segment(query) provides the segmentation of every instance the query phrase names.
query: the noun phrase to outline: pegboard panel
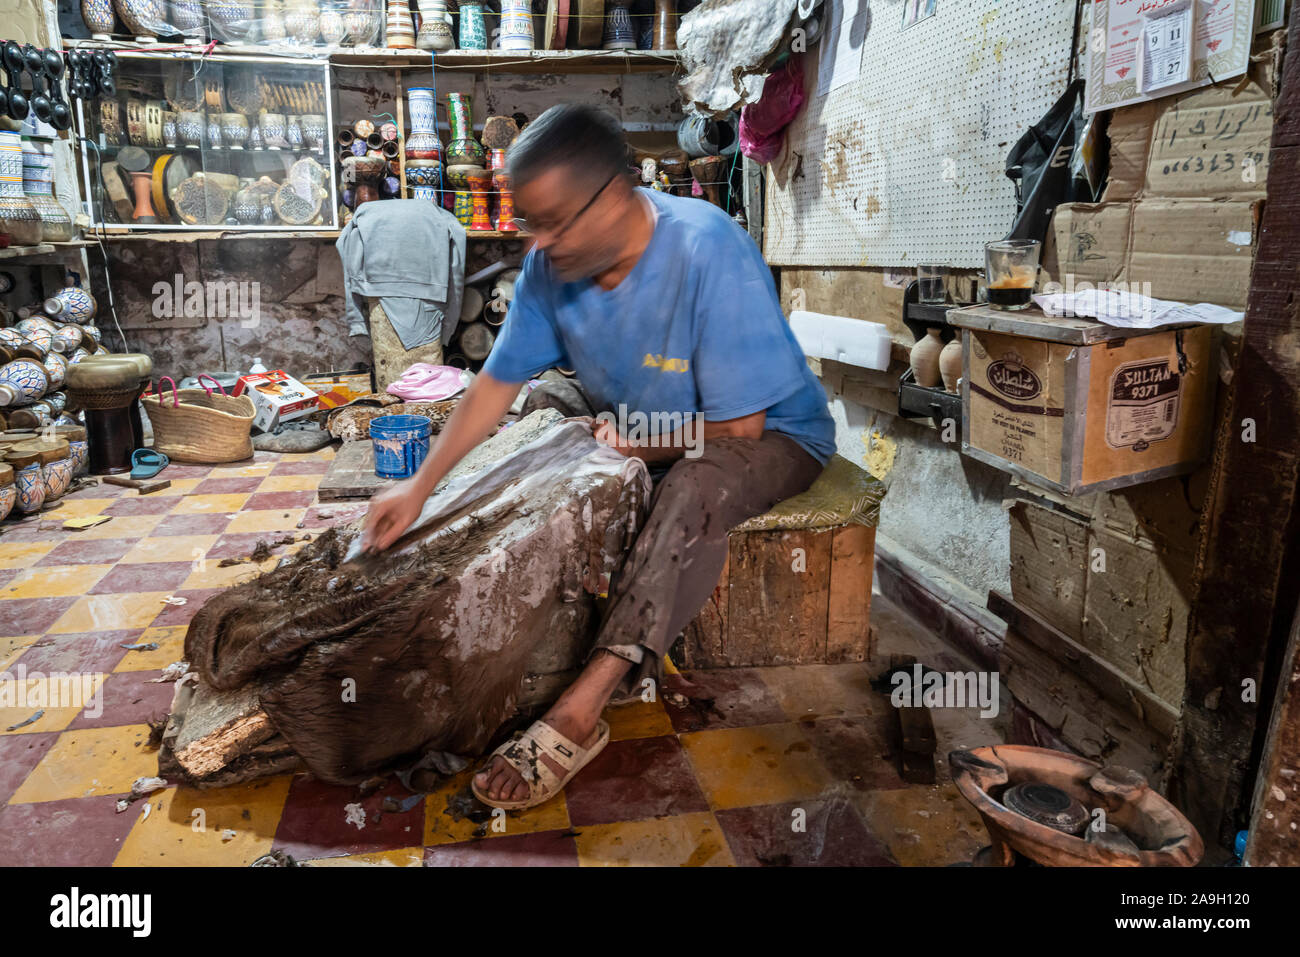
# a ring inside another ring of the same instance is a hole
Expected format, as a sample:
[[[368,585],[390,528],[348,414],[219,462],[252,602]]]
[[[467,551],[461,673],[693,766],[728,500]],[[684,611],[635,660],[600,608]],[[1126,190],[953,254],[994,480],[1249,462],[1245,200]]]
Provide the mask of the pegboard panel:
[[[764,252],[771,265],[908,266],[924,260],[951,260],[956,268],[982,268],[984,243],[1004,237],[1015,213],[1014,189],[1004,172],[1006,154],[1025,129],[1041,118],[1066,88],[1076,0],[938,0],[936,15],[902,31],[904,0],[872,0],[858,79],[823,96],[817,96],[818,59],[831,51],[825,40],[804,58],[805,106],[788,129],[785,147],[769,169]]]

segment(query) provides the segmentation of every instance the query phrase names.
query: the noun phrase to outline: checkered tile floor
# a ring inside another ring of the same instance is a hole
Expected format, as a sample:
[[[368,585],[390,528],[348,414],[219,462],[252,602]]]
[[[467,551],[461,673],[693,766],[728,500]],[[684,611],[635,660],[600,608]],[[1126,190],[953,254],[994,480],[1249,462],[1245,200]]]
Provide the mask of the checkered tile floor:
[[[76,707],[47,707],[36,722],[5,731],[33,716],[34,706],[0,707],[0,861],[37,865],[244,865],[273,849],[316,864],[445,865],[580,865],[944,864],[968,861],[987,838],[978,818],[953,789],[943,758],[950,749],[999,742],[1005,730],[966,711],[935,712],[940,762],[937,786],[907,785],[897,774],[888,699],[869,688],[869,665],[811,666],[668,674],[660,700],[608,709],[613,741],[561,796],[540,807],[483,827],[447,814],[448,798],[464,787],[469,771],[403,811],[383,810],[386,797],[404,804],[409,796],[396,781],[361,799],[356,789],[327,785],[299,773],[214,792],[170,787],[118,814],[114,806],[136,778],[157,774],[156,754],[146,749],[148,717],[166,714],[174,686],[151,681],[181,655],[186,624],[208,596],[259,571],[256,565],[218,566],[222,557],[244,557],[270,533],[301,534],[359,516],[365,505],[316,502],[316,489],[333,451],[302,455],[256,454],[253,460],[222,467],[175,465],[165,470],[172,487],[146,496],[105,485],[76,492],[40,516],[0,523],[0,670],[10,674],[93,673],[104,704],[97,718]],[[881,655],[907,650],[940,669],[966,667],[877,593],[872,610]],[[112,521],[79,531],[64,530],[66,518],[104,514]],[[346,806],[357,802],[366,814],[363,828],[349,822]],[[157,651],[129,651],[122,645],[157,642]]]

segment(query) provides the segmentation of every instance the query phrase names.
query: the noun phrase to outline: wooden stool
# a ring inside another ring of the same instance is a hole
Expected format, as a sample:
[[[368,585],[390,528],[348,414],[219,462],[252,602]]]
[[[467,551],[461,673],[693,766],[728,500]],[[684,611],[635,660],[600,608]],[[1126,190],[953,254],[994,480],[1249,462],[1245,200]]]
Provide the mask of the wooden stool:
[[[686,668],[716,668],[863,661],[870,657],[869,621],[875,534],[884,485],[857,466],[836,454],[811,488],[730,530],[728,560],[709,602],[682,634],[680,664]]]

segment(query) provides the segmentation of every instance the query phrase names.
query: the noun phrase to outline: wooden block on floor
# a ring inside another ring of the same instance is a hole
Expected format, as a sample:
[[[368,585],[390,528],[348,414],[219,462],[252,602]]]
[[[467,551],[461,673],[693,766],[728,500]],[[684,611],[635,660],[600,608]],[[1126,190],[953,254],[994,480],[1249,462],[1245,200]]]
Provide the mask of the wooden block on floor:
[[[394,484],[394,480],[381,478],[375,474],[373,444],[368,440],[343,442],[331,461],[326,473],[317,489],[319,500],[324,501],[361,497],[368,498],[380,490]]]
[[[875,528],[861,525],[846,525],[832,528],[772,531],[731,532],[727,564],[707,605],[683,633],[682,660],[686,668],[740,667],[864,661],[868,658],[871,638],[869,620]]]

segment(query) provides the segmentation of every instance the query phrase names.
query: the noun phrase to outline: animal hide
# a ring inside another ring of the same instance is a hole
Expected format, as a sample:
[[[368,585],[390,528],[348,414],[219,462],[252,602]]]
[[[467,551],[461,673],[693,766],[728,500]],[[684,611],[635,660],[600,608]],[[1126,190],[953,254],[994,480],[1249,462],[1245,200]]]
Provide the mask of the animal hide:
[[[333,438],[349,441],[368,439],[370,422],[375,418],[386,415],[409,414],[422,415],[431,418],[433,435],[439,434],[458,403],[459,397],[437,402],[403,402],[395,396],[384,394],[373,394],[355,399],[346,405],[329,410],[326,416],[326,426]]]
[[[428,500],[416,524],[382,555],[362,555],[358,529],[331,528],[278,568],[209,599],[188,627],[185,655],[206,686],[226,693],[256,683],[262,711],[314,775],[327,781],[350,784],[434,752],[480,755],[513,708],[527,670],[549,644],[563,657],[584,656],[595,636],[595,602],[634,538],[651,489],[645,464],[595,443],[589,419],[568,419],[489,467],[454,480]]]

